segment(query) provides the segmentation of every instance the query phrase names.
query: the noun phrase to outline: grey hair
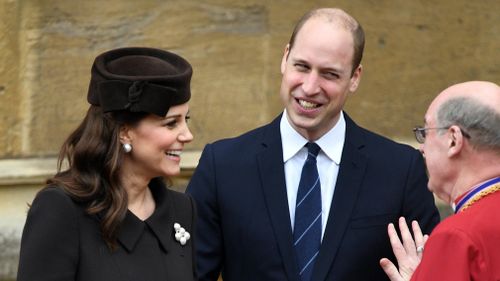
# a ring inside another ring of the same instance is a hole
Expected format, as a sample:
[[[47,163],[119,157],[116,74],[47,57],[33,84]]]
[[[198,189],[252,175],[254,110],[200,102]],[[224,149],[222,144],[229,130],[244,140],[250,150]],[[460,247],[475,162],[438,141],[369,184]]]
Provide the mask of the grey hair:
[[[476,149],[484,149],[493,150],[500,154],[500,114],[493,108],[477,101],[469,97],[458,97],[456,98],[451,98],[440,106],[437,113],[437,122],[439,127],[449,127],[453,125],[457,125],[470,136],[469,142]]]

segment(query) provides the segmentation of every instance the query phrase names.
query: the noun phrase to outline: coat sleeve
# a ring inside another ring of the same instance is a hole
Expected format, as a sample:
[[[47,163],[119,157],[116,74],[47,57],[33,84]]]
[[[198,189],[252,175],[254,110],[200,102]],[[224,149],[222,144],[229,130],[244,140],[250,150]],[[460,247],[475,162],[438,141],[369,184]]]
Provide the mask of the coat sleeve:
[[[185,192],[190,194],[194,200],[196,204],[198,215],[196,223],[196,231],[195,236],[197,272],[200,281],[214,281],[218,279],[224,257],[223,242],[220,213],[217,204],[217,192],[216,173],[214,163],[214,156],[212,151],[212,147],[209,143],[205,148],[202,154],[197,167]]]
[[[411,164],[409,168],[403,206],[403,215],[409,223],[412,220],[417,220],[424,234],[429,234],[440,221],[440,216],[435,204],[434,197],[427,187],[428,179],[425,169],[425,165],[421,154],[415,150],[413,153]]]
[[[17,281],[29,281],[33,280],[42,281],[49,280],[53,281],[74,280],[77,268],[78,258],[78,240],[79,235],[75,204],[63,191],[57,188],[48,188],[37,194],[29,210],[22,236]]]

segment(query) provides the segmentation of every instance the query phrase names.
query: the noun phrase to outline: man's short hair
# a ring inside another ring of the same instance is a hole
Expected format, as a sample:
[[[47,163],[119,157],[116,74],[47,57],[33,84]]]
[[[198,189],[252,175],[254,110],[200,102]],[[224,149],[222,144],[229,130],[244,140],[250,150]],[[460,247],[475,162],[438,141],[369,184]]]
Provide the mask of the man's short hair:
[[[303,15],[296,24],[289,41],[289,51],[293,48],[297,34],[308,20],[312,18],[322,17],[335,24],[342,27],[351,32],[353,39],[354,50],[352,62],[352,69],[351,74],[352,76],[361,62],[364,50],[365,40],[364,30],[357,20],[342,10],[337,8],[322,8],[313,10],[312,10]]]

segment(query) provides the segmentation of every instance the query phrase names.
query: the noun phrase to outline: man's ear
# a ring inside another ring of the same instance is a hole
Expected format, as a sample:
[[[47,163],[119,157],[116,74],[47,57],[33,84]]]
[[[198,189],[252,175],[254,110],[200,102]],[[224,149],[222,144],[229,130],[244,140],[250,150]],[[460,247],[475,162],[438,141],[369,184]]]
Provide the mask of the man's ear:
[[[349,91],[350,93],[354,93],[357,89],[359,85],[361,79],[362,73],[362,65],[360,64],[355,70],[350,80],[350,84]]]
[[[464,143],[464,137],[459,127],[455,125],[452,125],[448,130],[449,137],[448,142],[448,147],[449,147],[448,151],[448,155],[451,156],[458,154],[463,149]]]
[[[288,43],[285,48],[281,63],[281,74],[284,74],[286,68],[286,64],[289,54],[290,50],[290,46]]]

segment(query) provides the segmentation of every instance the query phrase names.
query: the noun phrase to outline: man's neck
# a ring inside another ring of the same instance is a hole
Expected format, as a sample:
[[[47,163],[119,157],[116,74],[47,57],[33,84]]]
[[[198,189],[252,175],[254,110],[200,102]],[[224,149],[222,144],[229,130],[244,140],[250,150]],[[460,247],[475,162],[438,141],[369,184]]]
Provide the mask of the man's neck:
[[[461,170],[452,190],[451,197],[451,202],[453,202],[459,197],[473,188],[482,183],[490,179],[495,178],[500,176],[500,157],[483,157],[475,159],[479,161],[473,161],[470,163],[462,165],[465,167]]]

